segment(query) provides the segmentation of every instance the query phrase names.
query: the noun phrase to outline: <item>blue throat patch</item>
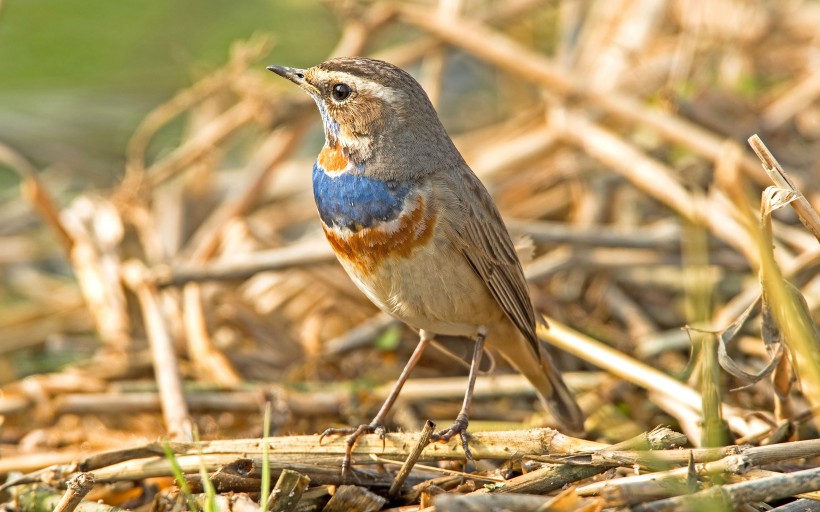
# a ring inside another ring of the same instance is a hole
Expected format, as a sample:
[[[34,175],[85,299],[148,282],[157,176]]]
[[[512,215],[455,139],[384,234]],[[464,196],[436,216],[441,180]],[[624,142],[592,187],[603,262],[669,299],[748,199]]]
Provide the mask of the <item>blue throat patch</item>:
[[[346,228],[356,232],[397,218],[401,212],[405,198],[411,189],[409,185],[391,181],[383,181],[364,176],[344,173],[334,177],[329,176],[318,164],[314,164],[312,176],[315,202],[321,219],[327,227],[335,227]]]

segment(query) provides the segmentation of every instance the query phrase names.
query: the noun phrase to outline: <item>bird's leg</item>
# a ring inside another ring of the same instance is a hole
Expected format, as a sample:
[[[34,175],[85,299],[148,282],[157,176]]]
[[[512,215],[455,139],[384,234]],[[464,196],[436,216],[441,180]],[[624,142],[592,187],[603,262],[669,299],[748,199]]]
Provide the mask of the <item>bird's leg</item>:
[[[471,404],[475,384],[484,348],[484,343],[486,336],[486,332],[482,327],[477,333],[475,345],[470,368],[468,384],[461,409],[455,421],[452,426],[437,433],[431,439],[434,441],[449,441],[454,435],[458,434],[461,440],[463,450],[468,459],[473,460],[468,444],[468,435],[466,431],[469,421],[469,411]]]
[[[320,440],[329,435],[348,435],[345,456],[342,463],[342,473],[347,474],[351,468],[352,451],[359,437],[369,433],[377,433],[383,440],[385,435],[384,425],[387,415],[397,399],[402,388],[430,341],[435,337],[431,334],[421,329],[419,342],[401,373],[397,381],[375,417],[369,424],[362,424],[357,427],[345,428],[327,428],[320,436]]]

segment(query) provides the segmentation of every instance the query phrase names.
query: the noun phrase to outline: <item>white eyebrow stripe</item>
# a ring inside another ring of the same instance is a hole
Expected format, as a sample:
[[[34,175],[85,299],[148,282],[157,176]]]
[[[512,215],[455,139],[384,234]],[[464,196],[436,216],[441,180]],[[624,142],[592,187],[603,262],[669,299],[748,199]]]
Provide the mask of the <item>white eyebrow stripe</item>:
[[[326,72],[325,70],[324,74],[328,81],[339,82],[343,82],[353,86],[356,91],[365,93],[370,96],[379,98],[389,102],[400,101],[407,96],[401,91],[349,73],[340,71]]]
[[[391,103],[402,100],[406,96],[402,91],[367,80],[357,79],[354,83],[356,84],[357,88],[360,92],[364,92],[371,96],[380,98]]]

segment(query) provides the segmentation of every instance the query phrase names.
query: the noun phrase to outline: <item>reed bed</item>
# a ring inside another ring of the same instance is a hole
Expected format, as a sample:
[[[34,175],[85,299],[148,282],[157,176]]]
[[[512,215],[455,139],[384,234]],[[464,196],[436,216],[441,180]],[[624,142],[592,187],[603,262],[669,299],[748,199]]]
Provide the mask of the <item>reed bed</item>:
[[[368,434],[355,445],[352,474],[340,474],[345,439],[315,435],[326,427],[369,422],[415,344],[415,334],[377,310],[349,281],[323,240],[310,189],[310,168],[322,142],[318,116],[310,99],[264,71],[275,38],[262,35],[235,43],[227,63],[149,112],[129,143],[121,181],[114,189],[75,189],[70,178],[34,165],[0,140],[0,164],[19,172],[21,193],[2,197],[0,237],[0,343],[3,500],[11,510],[185,510],[561,510],[820,510],[820,448],[816,411],[820,410],[820,216],[820,74],[815,63],[820,6],[811,2],[619,0],[615,2],[478,1],[329,3],[344,29],[333,54],[379,57],[411,70],[425,86],[465,158],[491,191],[513,235],[529,255],[524,265],[534,302],[552,327],[540,330],[588,417],[585,438],[569,438],[537,404],[533,389],[500,360],[492,373],[479,377],[470,426],[473,461],[467,461],[458,442],[428,444],[433,422],[448,423],[458,411],[466,379],[467,342],[441,339],[442,349],[428,351],[402,394],[384,439]]]

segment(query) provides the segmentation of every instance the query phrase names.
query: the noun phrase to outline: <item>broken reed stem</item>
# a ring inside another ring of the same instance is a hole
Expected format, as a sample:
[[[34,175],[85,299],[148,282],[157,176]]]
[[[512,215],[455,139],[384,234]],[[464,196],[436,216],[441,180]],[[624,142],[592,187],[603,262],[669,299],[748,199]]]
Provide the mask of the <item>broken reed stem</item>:
[[[42,219],[55,233],[64,251],[69,252],[73,244],[73,240],[60,219],[60,211],[49,191],[43,184],[38,175],[37,170],[30,161],[7,145],[0,143],[0,164],[4,164],[19,174],[21,181],[21,191],[22,195],[38,213]]]
[[[184,394],[177,358],[174,350],[173,343],[162,313],[157,289],[146,278],[148,271],[142,262],[133,260],[123,265],[122,272],[123,279],[136,295],[140,305],[153,359],[153,364],[164,419],[169,438],[188,441],[193,439],[192,426],[188,416],[188,409]]]
[[[67,483],[67,489],[60,501],[54,509],[54,512],[73,512],[86,495],[91,491],[95,483],[94,475],[90,473],[81,473],[71,478]]]
[[[284,512],[292,510],[300,500],[302,495],[310,483],[310,477],[289,469],[284,469],[281,473],[273,490],[270,496],[262,510],[273,512]]]
[[[798,215],[798,217],[807,230],[811,233],[820,241],[820,215],[812,206],[803,194],[799,191],[794,183],[775,158],[757,134],[748,138],[748,142],[760,159],[764,170],[775,184],[779,188],[787,190],[795,196],[791,204]]]
[[[409,454],[407,458],[397,474],[389,490],[388,494],[393,500],[397,497],[401,488],[412,470],[414,465],[418,462],[423,450],[429,443],[435,428],[435,423],[428,419],[425,424],[420,434],[418,441]]]

